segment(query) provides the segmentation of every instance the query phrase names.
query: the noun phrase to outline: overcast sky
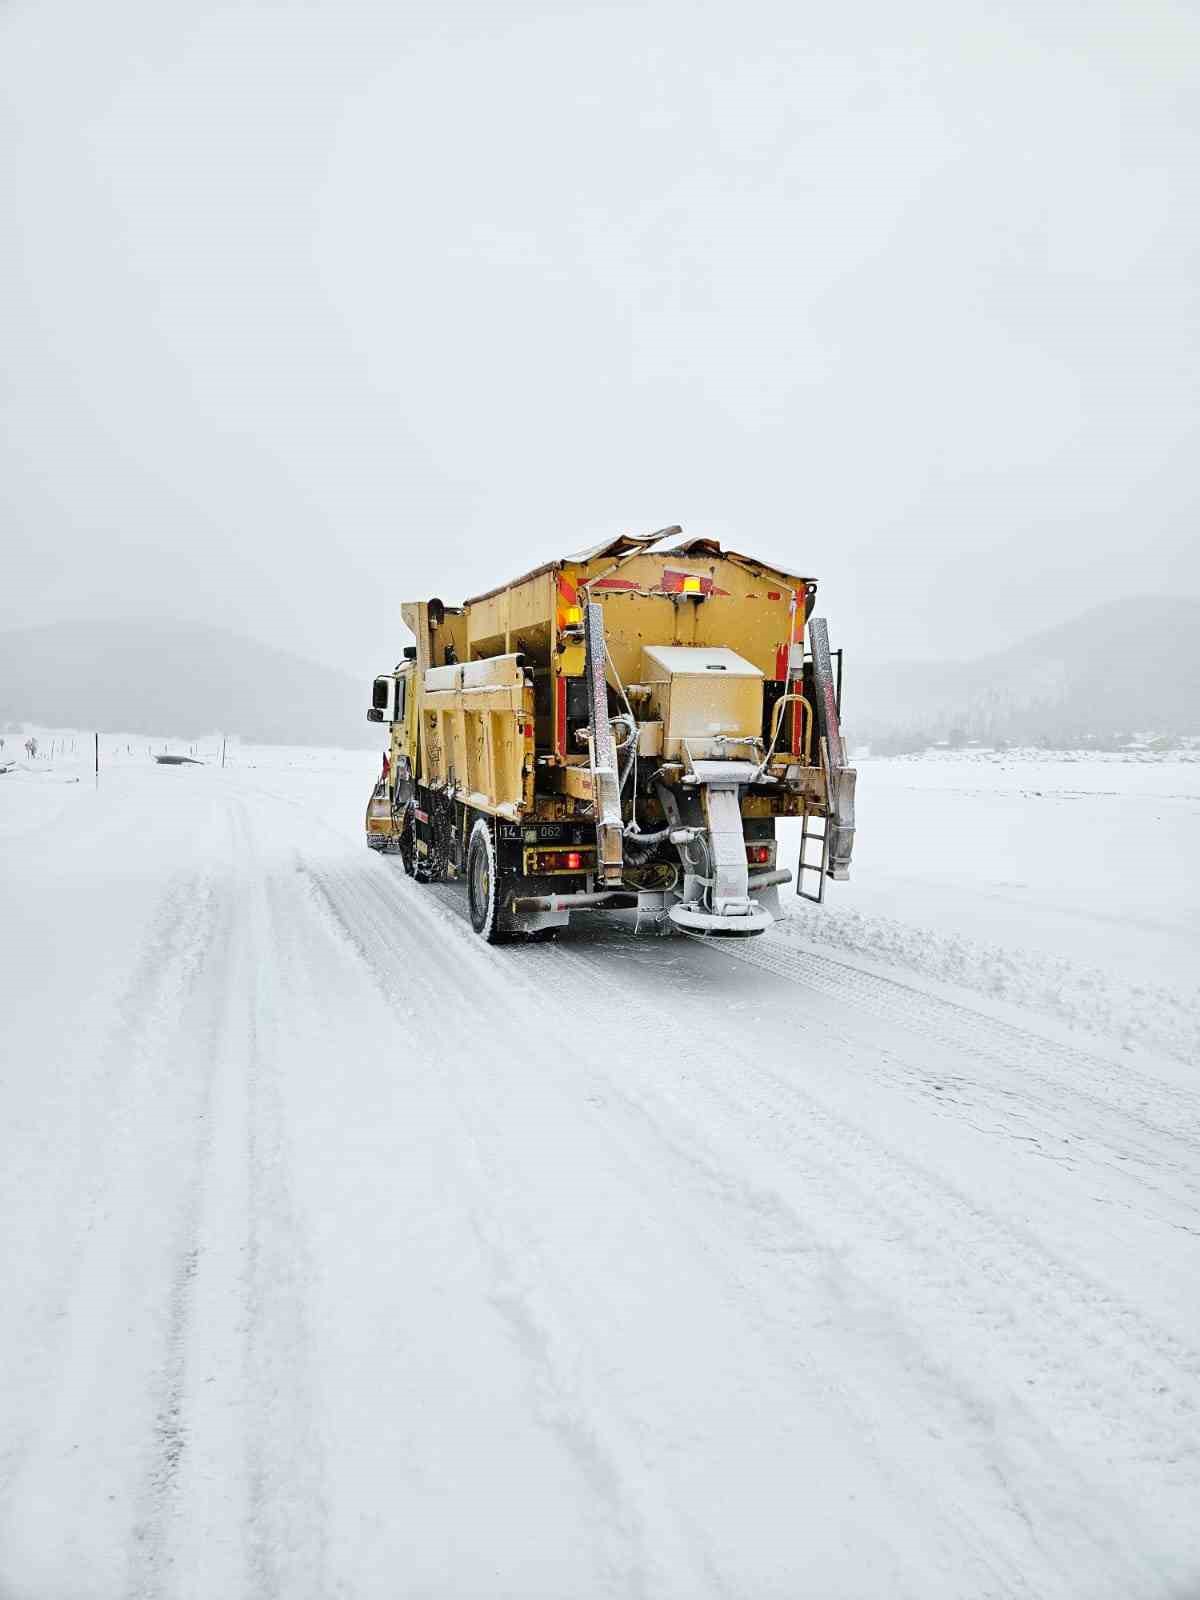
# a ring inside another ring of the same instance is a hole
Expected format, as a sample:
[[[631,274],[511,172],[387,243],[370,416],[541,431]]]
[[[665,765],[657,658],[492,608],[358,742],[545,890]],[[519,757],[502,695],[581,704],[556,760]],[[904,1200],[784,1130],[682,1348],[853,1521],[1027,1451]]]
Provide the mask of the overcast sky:
[[[5,394],[0,626],[87,616],[165,615],[219,623],[365,675],[399,654],[399,600],[437,593],[449,602],[606,534],[678,523],[818,577],[836,637],[871,657],[973,654],[1124,592],[1200,592],[1200,225],[1200,6],[1145,0],[884,0],[880,3],[567,4],[170,0],[9,0],[0,10],[4,217],[0,312]]]

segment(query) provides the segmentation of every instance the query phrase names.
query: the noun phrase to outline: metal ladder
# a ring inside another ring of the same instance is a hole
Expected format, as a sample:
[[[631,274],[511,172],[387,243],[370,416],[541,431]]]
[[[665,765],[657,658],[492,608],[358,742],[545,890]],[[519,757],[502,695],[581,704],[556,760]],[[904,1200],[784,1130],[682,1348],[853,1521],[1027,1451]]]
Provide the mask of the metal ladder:
[[[823,814],[810,812],[806,806],[802,819],[802,831],[796,881],[796,895],[818,905],[823,904],[827,874],[829,841],[828,832],[828,818]],[[805,887],[806,874],[816,874],[817,880],[815,891]],[[813,860],[810,846],[819,846],[820,855],[818,860]]]

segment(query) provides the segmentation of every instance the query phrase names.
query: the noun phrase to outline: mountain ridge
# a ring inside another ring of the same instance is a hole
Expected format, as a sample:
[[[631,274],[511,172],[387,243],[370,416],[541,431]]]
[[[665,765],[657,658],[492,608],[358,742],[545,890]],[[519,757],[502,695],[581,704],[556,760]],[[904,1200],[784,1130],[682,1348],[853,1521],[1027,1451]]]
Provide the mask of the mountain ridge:
[[[370,686],[327,666],[211,624],[140,618],[115,621],[65,621],[0,631],[0,723],[19,723],[195,737],[219,731],[254,742],[338,745],[353,748],[378,744],[378,731],[365,722]]]
[[[1150,730],[1175,736],[1200,734],[1200,597],[1149,595],[1102,604],[1035,633],[1014,646],[966,660],[862,664],[848,693],[845,719],[854,735],[875,742],[892,738],[933,741],[958,736],[985,741],[1073,743]]]
[[[847,662],[845,720],[851,736],[883,745],[890,740],[929,742],[958,737],[985,741],[1077,743],[1137,731],[1200,734],[1200,597],[1140,596],[1091,608],[1004,650],[990,651],[966,661]],[[0,723],[102,729],[193,737],[219,731],[251,741],[372,747],[380,733],[364,720],[370,686],[349,674],[214,625],[157,619],[53,623],[0,631]]]

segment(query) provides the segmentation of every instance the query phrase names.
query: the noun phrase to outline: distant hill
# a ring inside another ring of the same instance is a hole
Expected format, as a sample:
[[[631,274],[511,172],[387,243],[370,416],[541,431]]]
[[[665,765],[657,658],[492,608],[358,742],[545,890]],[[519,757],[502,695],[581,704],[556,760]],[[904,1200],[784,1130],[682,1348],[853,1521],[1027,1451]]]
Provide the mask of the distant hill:
[[[1175,735],[1200,735],[1200,598],[1137,597],[1095,608],[1070,621],[1034,635],[1012,649],[954,663],[893,663],[876,666],[847,664],[845,721],[852,737],[876,742],[894,737],[942,739],[956,735],[988,742],[1069,744],[1135,732],[1157,732]]]
[[[847,660],[845,721],[852,740],[917,744],[950,738],[1066,745],[1139,731],[1200,735],[1200,598],[1144,597],[1104,606],[1032,636],[1021,645],[965,662],[868,664]],[[0,722],[194,737],[220,731],[252,742],[377,746],[380,733],[364,720],[370,684],[216,627],[158,621],[65,623],[0,632]]]
[[[194,737],[220,731],[252,742],[363,746],[379,743],[379,733],[364,720],[371,690],[368,683],[224,630],[192,624],[142,620],[64,623],[0,632],[0,722]]]

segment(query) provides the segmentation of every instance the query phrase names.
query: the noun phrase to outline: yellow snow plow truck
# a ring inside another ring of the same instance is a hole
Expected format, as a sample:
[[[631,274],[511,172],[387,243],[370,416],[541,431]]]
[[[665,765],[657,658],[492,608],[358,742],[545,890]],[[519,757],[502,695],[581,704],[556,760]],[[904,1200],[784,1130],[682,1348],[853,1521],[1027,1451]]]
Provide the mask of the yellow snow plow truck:
[[[565,925],[575,910],[626,909],[704,937],[762,934],[778,913],[778,891],[793,875],[777,862],[776,820],[801,818],[796,891],[819,901],[827,878],[847,878],[854,833],[855,772],[846,762],[839,721],[842,654],[830,650],[825,620],[812,616],[817,584],[672,528],[652,535],[627,535],[544,566],[454,607],[434,599],[403,604],[401,615],[416,639],[394,671],[375,679],[369,720],[390,725],[390,743],[366,815],[367,843],[399,854],[406,872],[422,883],[465,877],[472,925],[489,942]]]

